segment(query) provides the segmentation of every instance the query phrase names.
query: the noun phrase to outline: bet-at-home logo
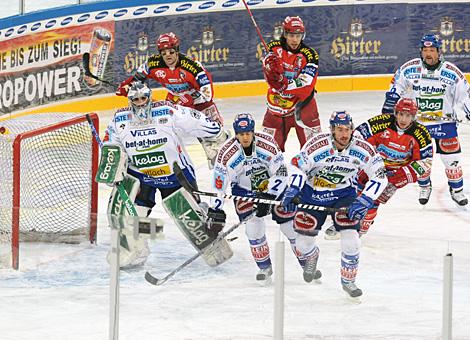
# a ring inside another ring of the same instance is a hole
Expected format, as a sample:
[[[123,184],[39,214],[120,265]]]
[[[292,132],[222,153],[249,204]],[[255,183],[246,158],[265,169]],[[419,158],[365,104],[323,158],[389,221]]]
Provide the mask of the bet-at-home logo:
[[[366,29],[360,19],[352,19],[348,32],[339,32],[343,35],[332,40],[330,52],[335,58],[339,59],[344,56],[378,55],[380,52],[380,48],[383,43],[379,40],[369,40],[364,37],[364,33],[368,33],[372,31]]]
[[[420,98],[417,98],[418,105],[419,109],[421,112],[430,111],[442,111],[443,107],[443,100],[441,99]]]
[[[133,163],[136,167],[141,168],[156,167],[154,166],[162,165],[167,163],[167,160],[164,152],[159,152],[149,153],[141,155],[134,155],[133,158]]]

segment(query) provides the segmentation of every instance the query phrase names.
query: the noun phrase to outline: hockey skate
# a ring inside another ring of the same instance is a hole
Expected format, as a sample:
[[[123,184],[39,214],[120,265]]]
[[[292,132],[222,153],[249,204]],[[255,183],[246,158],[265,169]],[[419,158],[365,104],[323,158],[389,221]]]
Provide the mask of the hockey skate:
[[[451,188],[449,188],[452,200],[458,204],[460,206],[464,206],[468,204],[468,200],[464,194],[463,192],[463,188],[460,189],[455,191]]]
[[[358,288],[354,282],[350,282],[346,283],[342,282],[342,287],[343,289],[350,297],[355,298],[360,297],[362,294],[362,290]]]
[[[420,186],[419,198],[419,202],[421,205],[425,205],[428,203],[432,190],[432,186],[430,185],[426,185],[428,186]]]
[[[335,229],[334,225],[331,225],[330,227],[325,230],[324,240],[337,240],[341,238],[341,234]]]
[[[258,282],[267,283],[271,282],[271,279],[273,272],[271,264],[269,267],[262,269],[260,269],[256,276],[256,279]]]
[[[318,260],[318,256],[311,256],[307,258],[304,268],[303,275],[303,277],[305,282],[312,282],[313,280],[317,280],[321,278],[322,274],[321,271],[316,269]]]

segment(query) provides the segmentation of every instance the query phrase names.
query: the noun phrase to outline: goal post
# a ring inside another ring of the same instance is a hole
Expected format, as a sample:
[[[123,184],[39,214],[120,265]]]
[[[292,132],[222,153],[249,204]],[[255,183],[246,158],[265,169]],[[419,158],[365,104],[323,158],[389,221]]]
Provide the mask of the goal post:
[[[88,121],[84,115],[51,113],[20,117],[0,122],[3,132],[0,136],[0,177],[5,185],[0,191],[2,198],[0,202],[0,245],[3,249],[0,254],[4,259],[11,255],[11,266],[15,269],[19,269],[20,249],[20,242],[41,242],[78,243],[86,240],[96,243],[98,186],[94,179],[97,170],[99,148],[92,134]],[[96,129],[99,130],[99,117],[95,113],[89,114]]]

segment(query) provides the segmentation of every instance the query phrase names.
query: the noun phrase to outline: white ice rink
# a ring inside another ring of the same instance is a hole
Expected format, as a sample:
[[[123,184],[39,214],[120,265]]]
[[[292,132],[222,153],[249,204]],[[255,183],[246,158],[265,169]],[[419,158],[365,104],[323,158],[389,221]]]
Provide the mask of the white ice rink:
[[[450,199],[442,162],[436,157],[432,177],[434,191],[425,209],[417,201],[417,185],[410,185],[398,191],[388,204],[380,207],[378,219],[363,240],[357,283],[364,292],[361,304],[352,303],[340,288],[340,250],[338,241],[325,241],[321,232],[319,239],[320,249],[319,269],[324,273],[320,283],[306,284],[302,278],[302,272],[286,242],[285,323],[285,339],[392,340],[429,340],[441,338],[443,280],[443,256],[451,251],[454,258],[453,336],[455,340],[470,339],[470,210],[457,207]],[[214,269],[207,266],[199,259],[161,287],[151,286],[143,278],[146,269],[161,278],[195,253],[193,249],[166,216],[161,206],[157,206],[151,216],[166,218],[165,239],[151,242],[152,253],[145,267],[121,273],[120,340],[207,340],[263,340],[272,339],[273,323],[274,286],[260,287],[255,281],[256,267],[242,226],[231,235],[239,237],[231,243],[235,254],[230,261]],[[101,185],[98,245],[21,245],[20,271],[0,270],[0,340],[101,340],[108,339],[109,267],[105,259],[109,246],[109,233],[105,213],[110,188]],[[328,119],[332,110],[347,109],[357,124],[378,113],[383,101],[383,92],[349,92],[345,93],[320,93],[317,98],[323,129],[328,128]],[[229,128],[235,113],[246,111],[255,114],[259,128],[265,108],[262,96],[217,101]],[[470,198],[470,125],[463,125],[458,128],[463,149],[462,160],[466,184],[465,194]],[[202,149],[197,145],[188,148],[197,167],[200,188],[209,190],[209,174]],[[268,222],[267,233],[273,255],[275,242],[281,238],[276,224]],[[287,145],[287,156],[291,156],[299,149],[296,137],[293,130]],[[228,225],[238,222],[231,203],[227,205]],[[101,116],[101,126],[105,126],[110,116]]]

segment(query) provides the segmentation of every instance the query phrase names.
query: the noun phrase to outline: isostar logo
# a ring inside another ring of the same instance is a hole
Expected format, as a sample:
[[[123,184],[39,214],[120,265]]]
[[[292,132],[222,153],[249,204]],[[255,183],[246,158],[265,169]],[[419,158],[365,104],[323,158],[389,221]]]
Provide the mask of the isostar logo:
[[[443,107],[443,100],[441,99],[421,98],[417,98],[418,105],[419,109],[421,112],[428,111],[442,111]]]
[[[167,159],[164,152],[160,151],[160,152],[149,153],[141,155],[135,155],[132,157],[133,163],[136,167],[141,168],[145,168],[152,167],[165,164],[167,163]]]

